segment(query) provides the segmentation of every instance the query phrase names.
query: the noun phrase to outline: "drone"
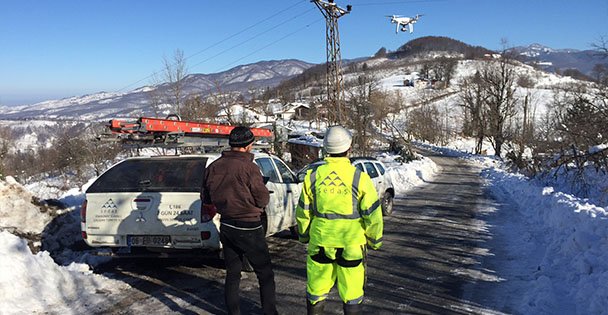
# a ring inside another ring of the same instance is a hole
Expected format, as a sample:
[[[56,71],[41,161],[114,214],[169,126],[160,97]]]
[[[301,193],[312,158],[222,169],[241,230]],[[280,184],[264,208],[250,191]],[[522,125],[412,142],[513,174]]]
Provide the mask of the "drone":
[[[423,14],[418,14],[414,17],[408,17],[396,15],[390,15],[385,16],[391,18],[391,23],[395,23],[396,25],[396,33],[400,32],[399,31],[400,26],[401,27],[401,31],[405,32],[409,29],[409,33],[413,33],[413,27],[414,25],[422,15]]]

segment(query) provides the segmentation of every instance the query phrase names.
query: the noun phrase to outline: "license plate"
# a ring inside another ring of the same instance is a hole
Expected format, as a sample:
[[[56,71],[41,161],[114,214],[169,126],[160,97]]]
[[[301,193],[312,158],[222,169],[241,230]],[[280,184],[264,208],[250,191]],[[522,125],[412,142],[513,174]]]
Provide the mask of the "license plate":
[[[170,236],[154,236],[147,235],[145,236],[128,236],[128,246],[164,246],[171,244],[171,240]]]

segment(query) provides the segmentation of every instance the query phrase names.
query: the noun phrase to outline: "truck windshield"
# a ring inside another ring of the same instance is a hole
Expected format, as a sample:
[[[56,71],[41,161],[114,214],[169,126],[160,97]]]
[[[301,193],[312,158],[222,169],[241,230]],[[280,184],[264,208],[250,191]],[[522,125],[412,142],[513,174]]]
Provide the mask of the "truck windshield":
[[[208,158],[198,157],[192,158],[161,158],[139,159],[127,160],[114,166],[101,176],[88,188],[87,193],[124,192],[199,192],[202,182],[202,176]]]

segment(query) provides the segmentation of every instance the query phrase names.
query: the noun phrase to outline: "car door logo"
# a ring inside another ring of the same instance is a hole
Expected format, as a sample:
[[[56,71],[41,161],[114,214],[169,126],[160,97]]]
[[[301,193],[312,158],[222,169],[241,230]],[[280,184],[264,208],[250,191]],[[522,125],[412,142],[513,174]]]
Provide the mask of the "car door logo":
[[[102,210],[116,210],[118,208],[112,199],[110,199],[107,201],[101,206]]]

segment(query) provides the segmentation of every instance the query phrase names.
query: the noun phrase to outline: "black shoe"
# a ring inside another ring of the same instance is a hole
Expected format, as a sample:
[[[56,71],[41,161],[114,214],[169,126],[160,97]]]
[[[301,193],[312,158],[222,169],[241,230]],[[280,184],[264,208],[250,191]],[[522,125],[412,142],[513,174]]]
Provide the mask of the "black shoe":
[[[307,301],[307,315],[319,315],[323,314],[325,303],[325,301],[320,301],[315,304],[312,304],[308,299]]]
[[[343,308],[344,312],[345,315],[361,315],[363,306],[362,303],[358,303],[360,304],[343,304]]]

